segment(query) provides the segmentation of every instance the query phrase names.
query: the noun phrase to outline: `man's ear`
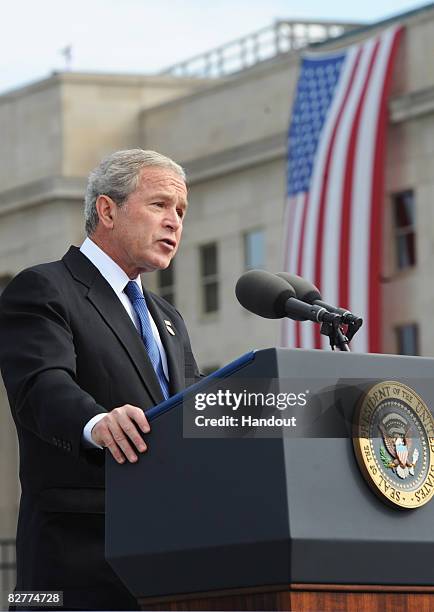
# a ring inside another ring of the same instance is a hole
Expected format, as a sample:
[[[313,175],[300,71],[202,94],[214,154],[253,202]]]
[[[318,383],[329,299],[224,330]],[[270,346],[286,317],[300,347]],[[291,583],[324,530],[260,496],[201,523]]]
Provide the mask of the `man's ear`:
[[[115,202],[109,196],[101,194],[98,197],[95,204],[99,219],[102,226],[109,230],[113,229],[114,222],[116,215],[117,210],[117,206]]]

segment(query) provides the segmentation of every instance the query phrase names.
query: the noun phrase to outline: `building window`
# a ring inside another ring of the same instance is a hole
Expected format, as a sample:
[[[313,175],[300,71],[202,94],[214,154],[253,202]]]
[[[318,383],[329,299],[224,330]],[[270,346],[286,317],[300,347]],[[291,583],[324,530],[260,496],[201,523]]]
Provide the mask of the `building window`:
[[[158,271],[157,281],[158,285],[158,294],[173,305],[175,305],[175,278],[174,261],[172,261],[168,268]]]
[[[200,247],[200,268],[202,292],[202,311],[205,313],[212,313],[218,311],[219,306],[218,283],[218,266],[217,257],[218,251],[216,243],[211,243]]]
[[[404,269],[416,265],[416,244],[415,211],[415,204],[414,193],[411,189],[393,195],[393,207],[394,221],[397,264],[398,269]]]
[[[265,235],[263,229],[255,229],[244,234],[244,261],[245,269],[249,270],[250,269],[265,268]]]
[[[419,355],[419,341],[418,324],[406,324],[396,328],[397,340],[398,354],[405,355]]]

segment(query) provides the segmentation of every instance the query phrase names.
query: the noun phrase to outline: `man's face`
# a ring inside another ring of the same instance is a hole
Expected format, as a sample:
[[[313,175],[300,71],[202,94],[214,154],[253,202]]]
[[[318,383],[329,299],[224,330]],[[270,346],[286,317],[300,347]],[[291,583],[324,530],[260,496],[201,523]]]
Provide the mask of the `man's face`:
[[[137,189],[129,195],[123,206],[115,209],[114,214],[111,242],[115,250],[117,263],[126,271],[131,279],[141,273],[167,268],[178,249],[182,231],[182,223],[187,207],[187,189],[184,181],[177,173],[170,169],[157,167],[149,167],[142,170]]]

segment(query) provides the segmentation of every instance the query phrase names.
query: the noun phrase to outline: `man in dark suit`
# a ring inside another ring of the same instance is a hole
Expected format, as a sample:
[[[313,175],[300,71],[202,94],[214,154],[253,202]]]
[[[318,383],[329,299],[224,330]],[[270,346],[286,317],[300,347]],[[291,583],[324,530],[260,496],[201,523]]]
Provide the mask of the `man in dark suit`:
[[[166,268],[178,249],[188,200],[184,171],[175,162],[155,152],[137,149],[117,152],[102,161],[89,177],[85,206],[86,239],[81,248],[71,247],[61,261],[36,266],[19,273],[4,291],[0,301],[0,365],[18,435],[20,455],[20,478],[22,491],[17,534],[17,591],[63,590],[65,609],[136,609],[136,602],[104,559],[104,447],[120,463],[137,461],[146,448],[146,434],[150,428],[143,411],[185,387],[186,382],[199,376],[183,319],[168,302],[142,289],[139,274]]]

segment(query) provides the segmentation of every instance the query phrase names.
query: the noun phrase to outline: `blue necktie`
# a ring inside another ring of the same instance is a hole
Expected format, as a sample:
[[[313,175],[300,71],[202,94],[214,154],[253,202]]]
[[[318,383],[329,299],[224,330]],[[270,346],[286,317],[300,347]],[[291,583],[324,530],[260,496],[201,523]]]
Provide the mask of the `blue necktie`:
[[[124,291],[128,297],[139,319],[141,331],[141,336],[153,367],[156,373],[164,397],[166,400],[169,396],[168,383],[163,368],[160,352],[153,334],[150,321],[148,309],[145,298],[141,292],[136,282],[130,280],[125,287]]]

